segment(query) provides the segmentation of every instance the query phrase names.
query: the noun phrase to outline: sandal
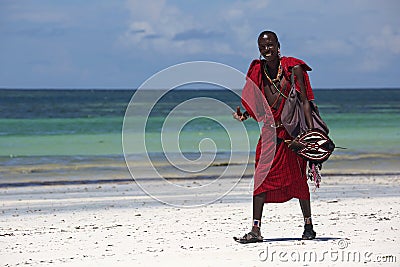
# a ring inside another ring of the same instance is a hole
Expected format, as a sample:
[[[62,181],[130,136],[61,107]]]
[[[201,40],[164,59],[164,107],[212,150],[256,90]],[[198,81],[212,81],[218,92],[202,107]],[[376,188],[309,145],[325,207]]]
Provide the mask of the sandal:
[[[235,237],[233,237],[234,240],[239,243],[243,244],[252,243],[263,242],[263,237],[260,235],[252,231],[250,231],[250,232],[246,234],[242,237],[241,238]]]
[[[311,224],[306,224],[304,227],[304,231],[302,237],[303,240],[310,240],[315,239],[316,235],[316,233],[313,229],[313,225]]]

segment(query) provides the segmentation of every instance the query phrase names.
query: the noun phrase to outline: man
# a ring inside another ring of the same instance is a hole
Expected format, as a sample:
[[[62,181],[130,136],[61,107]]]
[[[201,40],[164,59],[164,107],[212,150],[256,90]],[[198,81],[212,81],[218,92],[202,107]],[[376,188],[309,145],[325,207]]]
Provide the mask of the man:
[[[234,238],[237,242],[244,243],[263,242],[261,234],[261,220],[264,203],[278,203],[285,202],[293,198],[298,198],[299,200],[305,223],[302,239],[314,239],[316,235],[314,231],[311,218],[310,195],[307,181],[306,168],[307,162],[290,149],[286,141],[292,139],[280,121],[281,112],[290,89],[290,78],[293,71],[295,76],[296,90],[300,94],[307,126],[310,130],[314,127],[311,112],[310,102],[314,97],[306,71],[312,70],[303,61],[295,58],[280,56],[280,45],[277,35],[270,31],[263,31],[258,38],[258,44],[260,55],[260,60],[255,60],[251,63],[247,75],[247,81],[242,93],[242,104],[246,110],[243,114],[239,107],[233,115],[236,120],[245,121],[249,116],[259,121],[264,120],[264,126],[256,149],[253,203],[253,219],[251,231],[240,238]],[[271,114],[272,123],[266,123],[268,115]],[[260,112],[260,106],[267,112]],[[271,137],[276,135],[276,139],[272,140]],[[271,135],[271,131],[275,131],[275,135]],[[260,98],[265,102],[260,104]]]

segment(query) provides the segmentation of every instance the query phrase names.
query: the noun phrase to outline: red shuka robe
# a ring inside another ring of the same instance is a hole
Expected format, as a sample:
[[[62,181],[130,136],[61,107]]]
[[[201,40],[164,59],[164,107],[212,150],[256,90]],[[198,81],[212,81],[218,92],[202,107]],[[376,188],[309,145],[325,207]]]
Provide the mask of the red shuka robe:
[[[264,95],[264,86],[261,73],[261,60],[254,60],[250,66],[247,75],[246,83],[242,92],[242,104],[250,115],[259,122],[263,120],[264,124],[261,131],[261,135],[256,149],[254,181],[254,196],[266,191],[266,203],[271,203],[284,202],[293,198],[304,199],[311,199],[307,182],[306,169],[306,161],[304,160],[295,153],[283,142],[277,145],[275,137],[285,140],[292,139],[284,127],[274,128],[270,126],[279,121],[285,101],[285,97],[277,110],[270,108]],[[304,72],[304,81],[308,100],[313,100],[314,97],[308,76],[306,72],[312,69],[302,60],[291,57],[282,57],[281,61],[284,77],[287,81],[286,88],[282,88],[286,96],[290,89],[290,82],[291,68],[297,65],[302,65]],[[296,80],[296,90],[301,91],[297,80]]]

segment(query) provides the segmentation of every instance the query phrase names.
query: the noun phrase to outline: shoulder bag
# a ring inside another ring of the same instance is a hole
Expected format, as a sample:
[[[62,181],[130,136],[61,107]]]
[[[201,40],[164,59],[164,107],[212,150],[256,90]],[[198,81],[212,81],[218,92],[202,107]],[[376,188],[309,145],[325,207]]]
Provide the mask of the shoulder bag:
[[[329,129],[327,125],[320,116],[317,106],[311,101],[310,102],[312,116],[314,127],[313,129],[308,129],[305,118],[303,106],[302,102],[296,89],[294,78],[294,71],[292,71],[291,78],[291,88],[283,108],[281,116],[281,122],[290,135],[295,139],[291,140],[285,140],[289,147],[300,156],[312,163],[320,164],[329,158],[335,148],[335,145],[332,140],[328,137]]]

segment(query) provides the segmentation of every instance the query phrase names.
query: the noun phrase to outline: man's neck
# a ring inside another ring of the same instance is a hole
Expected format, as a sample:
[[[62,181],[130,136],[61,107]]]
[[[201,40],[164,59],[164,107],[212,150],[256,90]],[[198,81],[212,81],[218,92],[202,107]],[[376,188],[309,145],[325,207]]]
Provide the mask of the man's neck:
[[[270,61],[266,61],[266,63],[268,70],[269,74],[274,77],[276,76],[278,71],[279,65],[280,61],[279,63],[279,58],[275,58],[277,59]]]

